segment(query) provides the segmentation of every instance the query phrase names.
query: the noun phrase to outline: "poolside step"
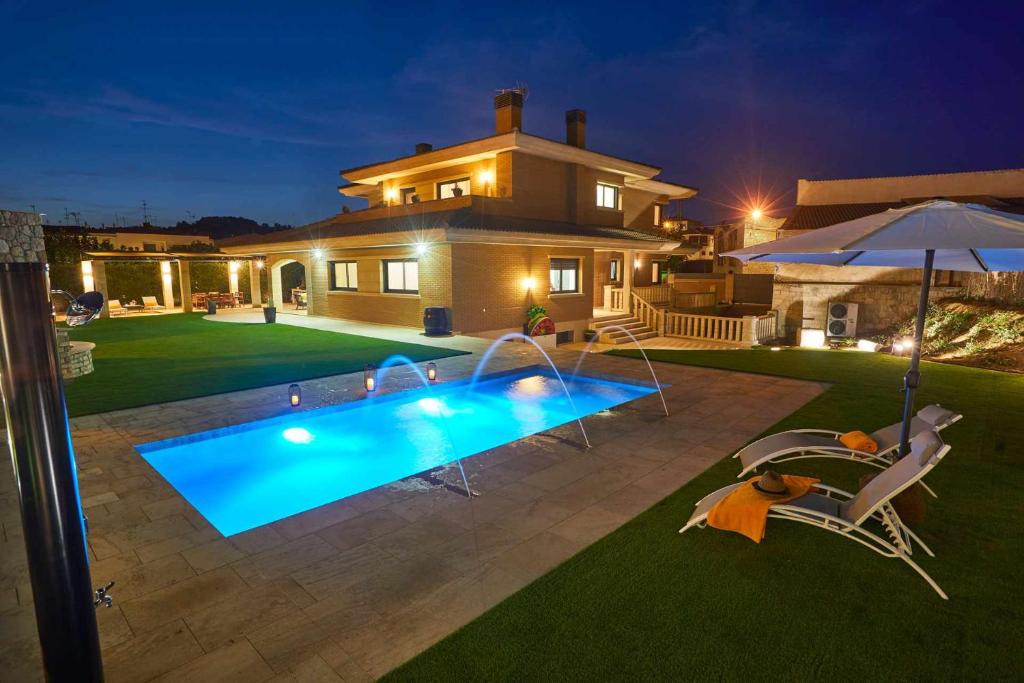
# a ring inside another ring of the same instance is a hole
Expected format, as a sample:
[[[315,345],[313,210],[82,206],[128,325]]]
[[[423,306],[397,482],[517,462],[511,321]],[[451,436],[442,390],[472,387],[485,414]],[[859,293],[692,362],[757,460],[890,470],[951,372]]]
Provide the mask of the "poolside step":
[[[633,339],[640,340],[658,337],[658,333],[649,327],[643,327],[635,329],[631,329],[632,337],[619,330],[602,335],[602,340],[607,339],[608,343],[612,343],[618,345],[632,343]]]

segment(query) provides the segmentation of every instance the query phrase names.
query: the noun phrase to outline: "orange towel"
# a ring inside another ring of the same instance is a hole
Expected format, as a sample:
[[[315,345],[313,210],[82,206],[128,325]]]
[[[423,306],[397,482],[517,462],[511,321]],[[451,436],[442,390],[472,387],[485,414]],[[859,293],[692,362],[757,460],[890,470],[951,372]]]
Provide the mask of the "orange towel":
[[[856,430],[845,433],[839,437],[840,442],[847,447],[856,450],[867,452],[872,454],[877,453],[878,445],[876,441],[863,431]]]
[[[763,539],[769,509],[772,505],[788,502],[806,494],[819,480],[814,478],[790,475],[782,475],[788,494],[775,496],[762,493],[753,487],[754,482],[758,481],[760,477],[751,478],[721,500],[708,512],[707,523],[714,528],[736,532],[745,535],[758,544]]]

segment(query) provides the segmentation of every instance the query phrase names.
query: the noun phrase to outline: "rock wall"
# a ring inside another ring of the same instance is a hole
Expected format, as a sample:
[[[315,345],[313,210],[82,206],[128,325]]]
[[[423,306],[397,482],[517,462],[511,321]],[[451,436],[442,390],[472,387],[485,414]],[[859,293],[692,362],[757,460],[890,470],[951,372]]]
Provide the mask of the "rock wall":
[[[35,213],[0,210],[0,262],[6,263],[21,262],[45,262],[46,258],[44,238],[39,215]]]
[[[776,282],[773,287],[773,308],[779,311],[779,337],[793,339],[798,328],[826,329],[828,302],[850,302],[859,304],[857,336],[866,336],[880,332],[914,315],[917,309],[920,292],[920,284],[819,283]],[[929,297],[931,301],[963,295],[963,287],[932,286]]]

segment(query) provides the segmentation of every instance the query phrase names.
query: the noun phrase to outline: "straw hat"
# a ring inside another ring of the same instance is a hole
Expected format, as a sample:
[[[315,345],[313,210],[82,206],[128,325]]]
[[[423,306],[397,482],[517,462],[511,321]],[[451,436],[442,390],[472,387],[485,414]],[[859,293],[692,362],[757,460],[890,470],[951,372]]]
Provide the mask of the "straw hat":
[[[785,495],[788,491],[782,476],[771,470],[766,470],[757,481],[753,482],[753,487],[760,492],[771,495]]]

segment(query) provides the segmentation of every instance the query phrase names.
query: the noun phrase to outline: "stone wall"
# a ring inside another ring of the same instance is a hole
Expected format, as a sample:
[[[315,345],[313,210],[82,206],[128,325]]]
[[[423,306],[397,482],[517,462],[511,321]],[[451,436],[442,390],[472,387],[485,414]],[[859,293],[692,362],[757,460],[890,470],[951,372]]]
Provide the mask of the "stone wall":
[[[96,345],[89,342],[70,342],[67,330],[58,328],[56,332],[58,352],[62,375],[65,380],[70,380],[93,372],[92,350]]]
[[[28,212],[21,212],[5,210],[0,210],[0,262],[6,263],[21,262],[46,262],[45,246],[39,214]]]
[[[880,332],[913,316],[917,309],[920,292],[920,284],[822,283],[775,282],[773,289],[773,308],[779,311],[779,337],[794,339],[797,328],[826,329],[828,302],[850,302],[859,304],[857,336],[866,336]],[[931,301],[963,295],[963,287],[931,286],[930,295]]]

